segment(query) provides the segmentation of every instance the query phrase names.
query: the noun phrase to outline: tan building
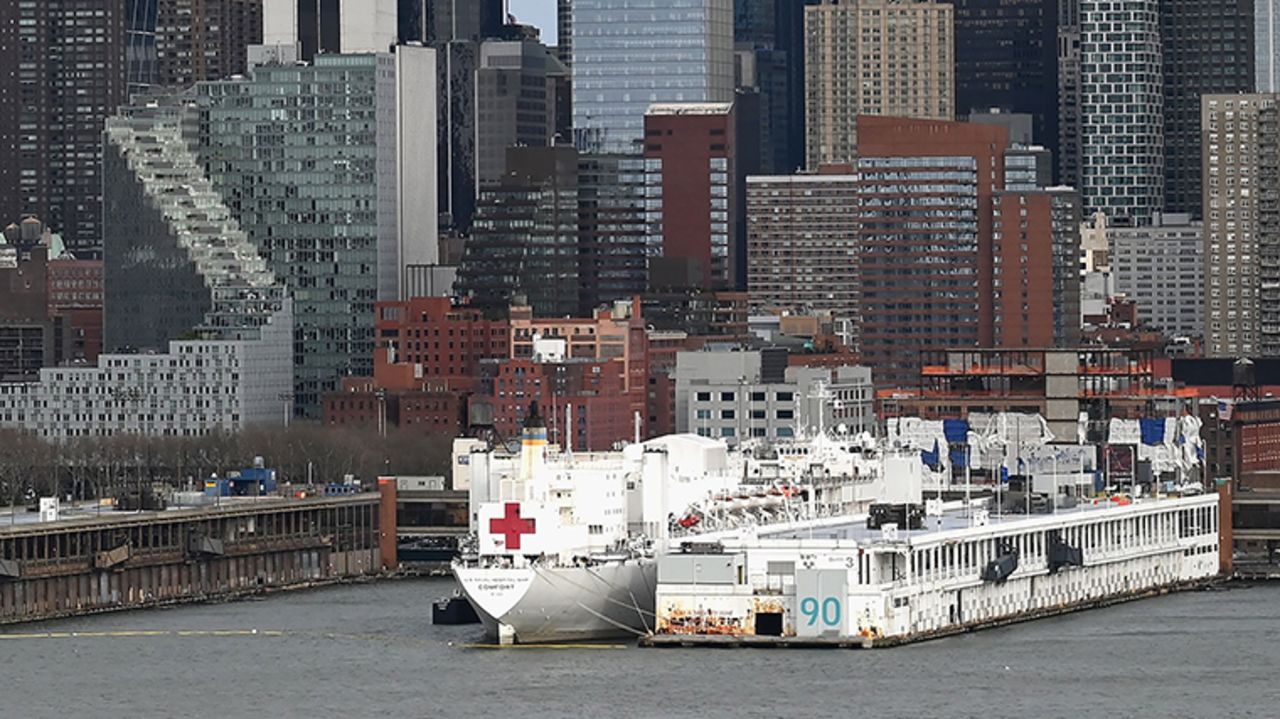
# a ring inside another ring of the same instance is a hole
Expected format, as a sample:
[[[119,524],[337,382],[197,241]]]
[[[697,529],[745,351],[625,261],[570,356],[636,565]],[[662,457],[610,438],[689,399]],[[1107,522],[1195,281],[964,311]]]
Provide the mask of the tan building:
[[[747,259],[748,287],[753,311],[784,311],[803,314],[828,311],[836,320],[856,320],[858,249],[857,178],[850,165],[823,166],[818,173],[781,176],[755,176],[747,178]]]
[[[805,8],[806,138],[807,167],[814,168],[823,163],[852,162],[856,157],[856,117],[861,114],[951,120],[955,117],[954,42],[953,5],[932,0],[821,0],[821,4]]]
[[[1257,352],[1259,345],[1259,200],[1261,194],[1259,185],[1260,153],[1259,115],[1265,109],[1275,107],[1277,96],[1270,94],[1237,94],[1202,96],[1202,127],[1205,284],[1205,352],[1211,356],[1246,356]]]

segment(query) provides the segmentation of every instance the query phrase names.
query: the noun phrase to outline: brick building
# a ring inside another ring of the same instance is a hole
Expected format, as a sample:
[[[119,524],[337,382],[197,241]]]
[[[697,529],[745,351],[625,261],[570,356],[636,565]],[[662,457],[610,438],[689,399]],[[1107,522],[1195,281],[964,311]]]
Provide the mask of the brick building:
[[[742,225],[738,217],[741,201],[735,158],[735,116],[733,103],[674,103],[651,105],[645,116],[645,157],[647,196],[659,200],[646,211],[650,247],[661,247],[661,256],[668,260],[682,260],[689,263],[697,281],[693,286],[708,289],[731,289],[737,286],[739,266],[744,260],[740,247],[739,229]]]
[[[861,291],[859,353],[880,387],[909,386],[917,378],[920,351],[950,347],[990,347],[993,343],[993,196],[1004,187],[1004,156],[1009,131],[1003,126],[861,115],[858,119],[858,164],[861,225],[859,230]]]

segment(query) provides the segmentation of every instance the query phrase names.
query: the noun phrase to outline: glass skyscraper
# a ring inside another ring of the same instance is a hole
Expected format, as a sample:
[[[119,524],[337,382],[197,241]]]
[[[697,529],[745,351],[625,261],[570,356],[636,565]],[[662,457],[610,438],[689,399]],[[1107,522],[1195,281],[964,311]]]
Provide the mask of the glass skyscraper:
[[[668,102],[731,102],[733,98],[733,0],[575,0],[572,5],[573,59],[572,63],[574,132],[578,147],[585,152],[636,152],[644,133],[644,114],[651,104]]]
[[[198,151],[209,179],[273,271],[290,289],[296,314],[294,352],[297,409],[307,417],[319,414],[321,394],[336,387],[342,377],[372,375],[374,302],[398,298],[405,265],[434,263],[437,257],[435,200],[434,51],[401,46],[395,54],[317,55],[312,66],[277,65],[254,68],[252,79],[198,84]]]

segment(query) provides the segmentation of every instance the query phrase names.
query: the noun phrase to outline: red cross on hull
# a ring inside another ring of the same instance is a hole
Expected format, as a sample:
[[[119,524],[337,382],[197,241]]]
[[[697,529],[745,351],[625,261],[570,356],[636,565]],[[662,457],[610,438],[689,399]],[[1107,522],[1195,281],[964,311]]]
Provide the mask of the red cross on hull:
[[[522,534],[536,534],[536,518],[521,518],[520,513],[520,504],[516,502],[505,503],[503,516],[490,519],[489,528],[490,534],[503,534],[505,541],[505,547],[509,550],[520,550]]]

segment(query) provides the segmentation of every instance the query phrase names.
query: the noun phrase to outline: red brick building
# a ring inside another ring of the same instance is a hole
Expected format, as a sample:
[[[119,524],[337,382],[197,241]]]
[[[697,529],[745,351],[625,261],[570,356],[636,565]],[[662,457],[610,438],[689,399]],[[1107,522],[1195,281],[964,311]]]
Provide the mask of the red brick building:
[[[62,329],[68,336],[70,358],[94,364],[102,349],[103,321],[103,264],[101,260],[54,259],[48,262],[46,276],[48,313],[51,318],[62,317]]]
[[[993,199],[992,268],[992,346],[1005,348],[1076,347],[1080,342],[1079,228],[1081,219],[1079,194],[1065,187],[1046,190],[996,192]]]
[[[601,451],[612,449],[618,442],[631,440],[635,434],[630,396],[623,390],[622,373],[617,372],[617,360],[572,360],[540,362],[528,358],[486,362],[482,366],[481,390],[471,397],[471,406],[486,405],[492,410],[493,424],[499,435],[505,437],[518,437],[531,402],[537,402],[541,413],[547,420],[549,442],[563,446],[571,439],[574,450]],[[571,436],[567,426],[569,412],[565,408],[571,408],[573,429]]]
[[[645,148],[647,197],[660,198],[660,208],[649,208],[649,226],[661,234],[663,259],[688,261],[702,289],[735,288],[744,258],[739,255],[738,211],[740,202],[734,157],[734,111],[732,103],[673,103],[652,105],[645,117]]]
[[[1008,130],[1002,126],[862,115],[857,121],[860,212],[860,357],[873,368],[874,380],[879,387],[910,386],[918,376],[920,352],[951,347],[990,347],[993,343],[993,194],[1004,187],[1004,155],[1008,140]]]
[[[377,306],[376,335],[379,347],[392,349],[389,363],[416,366],[415,373],[418,378],[454,390],[467,390],[474,386],[481,360],[509,358],[511,351],[510,325],[507,320],[486,317],[481,310],[464,305],[449,297],[419,297],[404,301],[380,302]]]

